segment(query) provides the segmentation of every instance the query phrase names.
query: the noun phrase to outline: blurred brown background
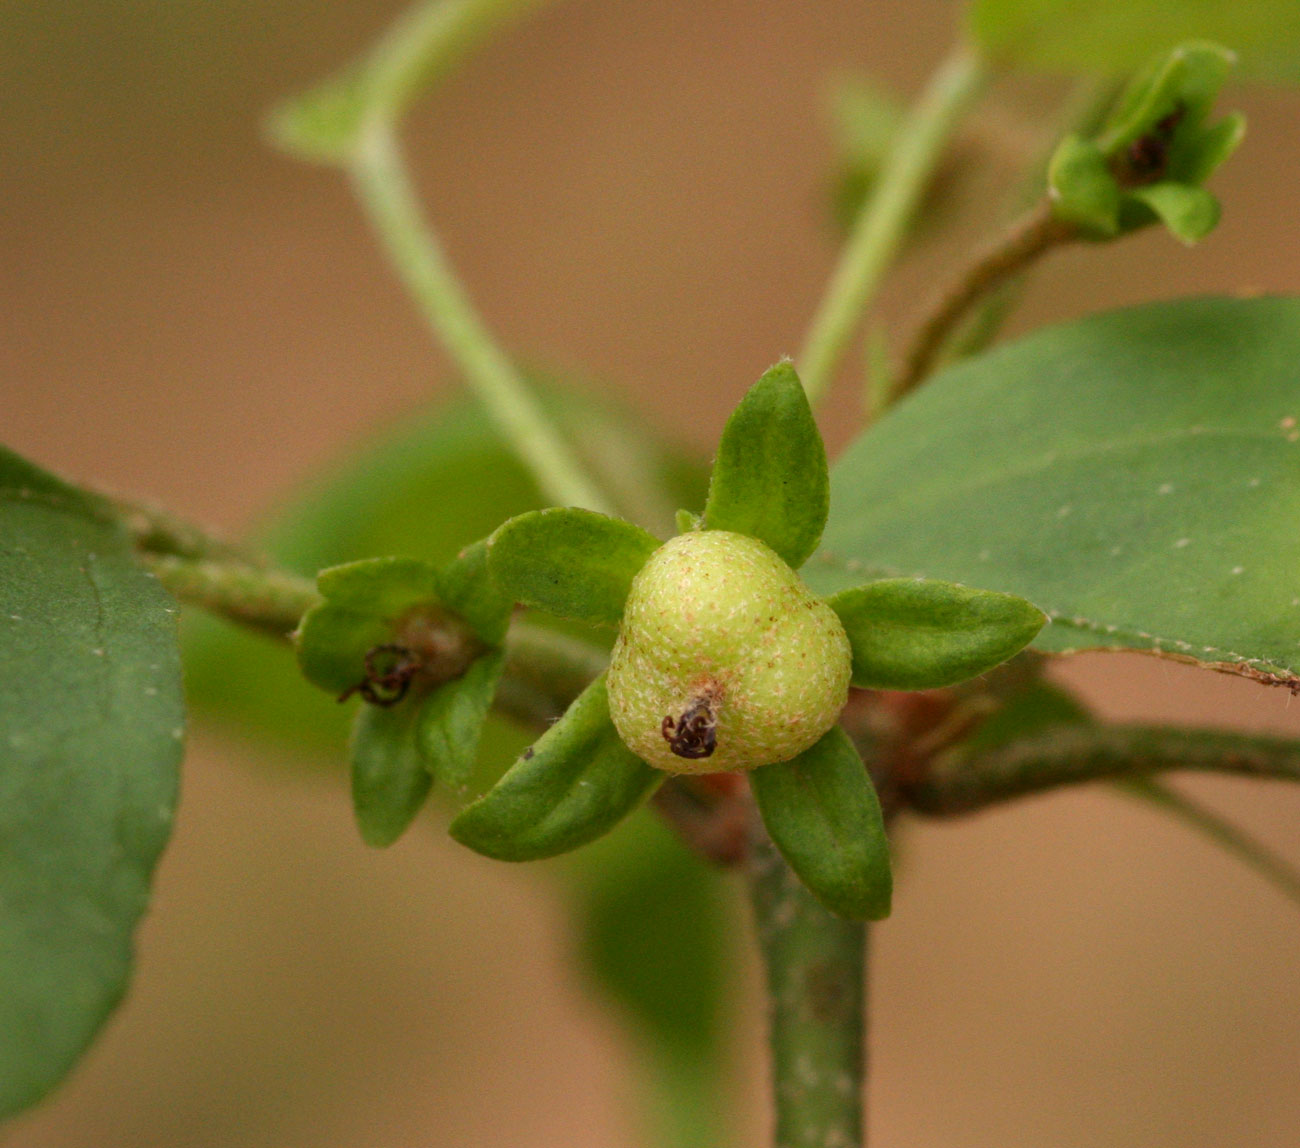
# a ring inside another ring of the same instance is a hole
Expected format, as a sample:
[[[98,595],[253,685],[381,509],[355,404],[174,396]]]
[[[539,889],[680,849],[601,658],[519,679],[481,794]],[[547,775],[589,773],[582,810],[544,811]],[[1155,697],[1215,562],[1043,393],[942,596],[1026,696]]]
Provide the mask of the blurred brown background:
[[[396,5],[239,0],[206,3],[10,0],[0,8],[0,438],[60,472],[157,498],[194,517],[239,530],[353,436],[449,387],[450,374],[372,246],[337,174],[287,162],[258,143],[260,111],[352,55]],[[560,908],[542,878],[452,849],[428,824],[384,854],[359,844],[342,785],[276,769],[237,742],[201,731],[192,740],[178,834],[164,861],[131,998],[72,1081],[0,1138],[14,1148],[406,1148],[418,1145],[611,1146],[634,1143],[620,1035],[568,971]],[[950,43],[957,9],[933,0],[820,0],[819,4],[570,0],[492,45],[411,125],[420,178],[464,277],[507,343],[545,361],[579,366],[705,450],[743,388],[774,358],[795,351],[835,250],[823,207],[830,150],[820,126],[826,78],[839,69],[860,69],[910,94]],[[1157,815],[1100,789],[1051,796],[958,824],[909,827],[897,914],[874,934],[871,1127],[876,1145],[1293,1148],[1300,1125],[1300,912],[1252,874]],[[1293,176],[1300,170],[1299,93],[1234,92],[1252,120],[1248,141],[1216,182],[1227,209],[1221,230],[1191,253],[1162,234],[1056,257],[1038,277],[1018,328],[1106,305],[1203,291],[1300,290]],[[1059,670],[1106,714],[1300,731],[1300,710],[1284,693],[1143,659],[1091,656]],[[1300,792],[1280,786],[1201,779],[1180,783],[1300,864]],[[749,1144],[766,1135],[754,969],[746,962],[736,1092]],[[951,249],[930,241],[915,254],[884,304],[887,319],[905,324]],[[1004,187],[986,178],[964,191],[965,241],[1005,203]],[[852,430],[852,383],[823,420],[833,446]],[[985,127],[1013,139],[1006,100]]]

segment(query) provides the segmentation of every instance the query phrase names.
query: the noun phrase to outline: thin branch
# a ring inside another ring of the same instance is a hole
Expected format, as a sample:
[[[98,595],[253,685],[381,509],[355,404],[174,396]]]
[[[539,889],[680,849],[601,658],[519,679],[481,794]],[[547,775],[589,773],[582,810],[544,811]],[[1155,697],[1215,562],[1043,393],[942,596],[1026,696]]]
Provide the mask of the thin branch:
[[[239,562],[224,562],[145,553],[141,555],[141,562],[158,577],[164,587],[178,599],[274,637],[287,640],[296,628],[304,613],[320,601],[313,581],[285,572],[258,568]]]
[[[536,397],[507,355],[500,349],[469,300],[418,203],[390,124],[378,119],[367,127],[349,169],[354,189],[386,253],[424,317],[504,435],[534,475],[545,496],[556,503],[612,513],[612,507],[547,417]]]
[[[865,1009],[866,925],[833,915],[812,897],[772,845],[754,813],[748,859],[748,877],[758,939],[766,971],[773,1092],[776,1107],[775,1148],[860,1148],[864,1145]]]
[[[976,303],[1022,272],[1049,251],[1074,240],[1078,234],[1073,227],[1055,217],[1049,200],[1045,200],[1016,222],[992,244],[976,255],[972,262],[933,304],[918,328],[891,393],[894,401],[923,382],[953,331]]]
[[[944,60],[898,133],[897,143],[887,157],[875,190],[859,214],[796,361],[809,399],[814,405],[824,396],[873,298],[902,243],[914,213],[958,123],[982,87],[985,71],[981,61],[964,48]]]
[[[1253,777],[1300,781],[1300,740],[1221,731],[1152,726],[1063,726],[1041,736],[977,753],[959,749],[938,756],[916,777],[900,781],[904,804],[924,814],[944,816],[970,812],[1013,799],[1080,782],[1129,777],[1177,769],[1212,771]]]

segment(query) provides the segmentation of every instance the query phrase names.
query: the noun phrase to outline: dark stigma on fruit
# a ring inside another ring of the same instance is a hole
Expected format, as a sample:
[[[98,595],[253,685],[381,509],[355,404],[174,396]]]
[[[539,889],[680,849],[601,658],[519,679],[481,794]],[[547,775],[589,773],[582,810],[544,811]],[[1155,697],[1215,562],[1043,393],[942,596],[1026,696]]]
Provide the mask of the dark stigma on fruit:
[[[716,748],[716,718],[709,698],[697,698],[676,720],[670,715],[664,717],[661,727],[662,734],[674,754],[685,759],[702,759],[711,756]]]

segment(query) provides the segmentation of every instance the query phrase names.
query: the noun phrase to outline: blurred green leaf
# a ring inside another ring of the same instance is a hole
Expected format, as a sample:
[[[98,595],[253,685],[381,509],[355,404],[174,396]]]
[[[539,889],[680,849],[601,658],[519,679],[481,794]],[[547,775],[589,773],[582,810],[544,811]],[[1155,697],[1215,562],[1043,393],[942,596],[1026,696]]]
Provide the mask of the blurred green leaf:
[[[571,705],[563,717],[543,735],[486,795],[464,809],[451,824],[450,835],[473,850],[500,860],[523,861],[558,855],[601,837],[645,799],[665,775],[638,759],[621,741],[610,718],[603,674]]]
[[[477,756],[481,734],[505,664],[504,651],[493,651],[477,659],[462,676],[437,687],[422,705],[416,729],[416,745],[424,766],[439,783],[453,790],[463,789],[471,777]]]
[[[125,991],[130,975],[133,931],[146,907],[153,867],[170,834],[176,798],[184,716],[173,605],[152,578],[136,565],[125,533],[98,515],[96,502],[0,448],[0,771],[0,1118],[18,1112],[42,1098],[73,1065]]]
[[[906,578],[881,580],[839,592],[828,600],[844,626],[852,648],[854,685],[873,689],[922,690],[952,686],[992,669],[1023,649],[1047,623],[1044,614],[1029,602],[1011,595],[969,588],[935,580]]]
[[[403,834],[426,800],[434,778],[425,768],[416,740],[415,732],[422,705],[429,699],[409,698],[391,707],[363,705],[356,716],[350,750],[352,795],[355,818],[363,840],[369,845],[382,848],[392,844]]]
[[[1149,57],[1175,43],[1193,38],[1221,42],[1240,56],[1242,78],[1288,83],[1300,83],[1300,7],[1291,0],[1252,0],[1248,4],[1200,0],[976,0],[970,7],[970,31],[977,44],[999,61],[1058,72],[1119,75],[1139,69]]]
[[[723,432],[713,469],[704,515],[705,528],[746,534],[764,541],[793,568],[798,568],[815,550],[826,519],[829,490],[825,449],[801,382],[789,361],[771,367],[747,392],[730,417]]]
[[[1106,313],[1047,329],[946,370],[898,406],[845,452],[834,469],[832,507],[822,552],[803,572],[813,590],[829,594],[873,576],[926,576],[996,588],[1034,601],[1053,619],[1034,645],[1056,652],[1098,647],[1148,650],[1268,679],[1300,680],[1300,599],[1293,588],[1300,563],[1300,534],[1278,527],[1300,517],[1300,299],[1187,299]]]
[[[789,761],[763,766],[750,772],[751,786],[764,823],[775,845],[806,887],[832,912],[851,919],[881,919],[889,915],[892,892],[890,853],[880,805],[867,770],[844,730],[836,725],[813,746]]]
[[[509,599],[556,615],[597,625],[618,626],[633,579],[662,542],[646,531],[623,520],[575,507],[559,507],[522,514],[503,525],[489,540],[488,563],[494,580]]]

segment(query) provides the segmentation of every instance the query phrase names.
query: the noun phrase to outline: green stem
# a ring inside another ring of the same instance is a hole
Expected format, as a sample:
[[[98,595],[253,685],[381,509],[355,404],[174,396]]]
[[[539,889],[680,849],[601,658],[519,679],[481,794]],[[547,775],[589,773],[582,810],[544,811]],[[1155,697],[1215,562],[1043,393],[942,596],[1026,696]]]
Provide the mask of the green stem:
[[[1116,779],[1176,769],[1205,770],[1256,777],[1300,781],[1300,741],[1222,731],[1150,726],[1063,726],[1043,735],[980,752],[954,750],[936,757],[919,777],[902,782],[904,804],[925,814],[957,815],[1069,784],[1105,779]]]
[[[388,29],[368,55],[365,67],[367,109],[375,115],[394,121],[418,93],[450,72],[463,58],[507,21],[521,17],[549,0],[427,0],[406,10]]]
[[[304,613],[320,601],[313,582],[285,572],[262,569],[237,562],[189,559],[173,555],[141,554],[141,561],[176,598],[278,638],[288,638],[297,627]]]
[[[765,965],[774,1099],[776,1112],[774,1148],[861,1148],[865,1143],[864,1110],[864,1054],[866,926],[833,915],[817,902],[788,867],[755,819],[750,844],[748,875],[758,938]]]
[[[385,251],[425,318],[505,436],[532,471],[546,497],[556,503],[612,513],[612,508],[548,419],[536,397],[504,352],[498,347],[468,299],[435,236],[427,224],[401,158],[391,125],[377,118],[366,126],[349,169],[355,190]]]
[[[859,214],[796,362],[811,403],[823,398],[869,304],[902,243],[915,210],[962,114],[980,90],[984,77],[983,63],[967,49],[958,50],[943,62],[898,134],[898,141],[888,157],[874,192]]]

